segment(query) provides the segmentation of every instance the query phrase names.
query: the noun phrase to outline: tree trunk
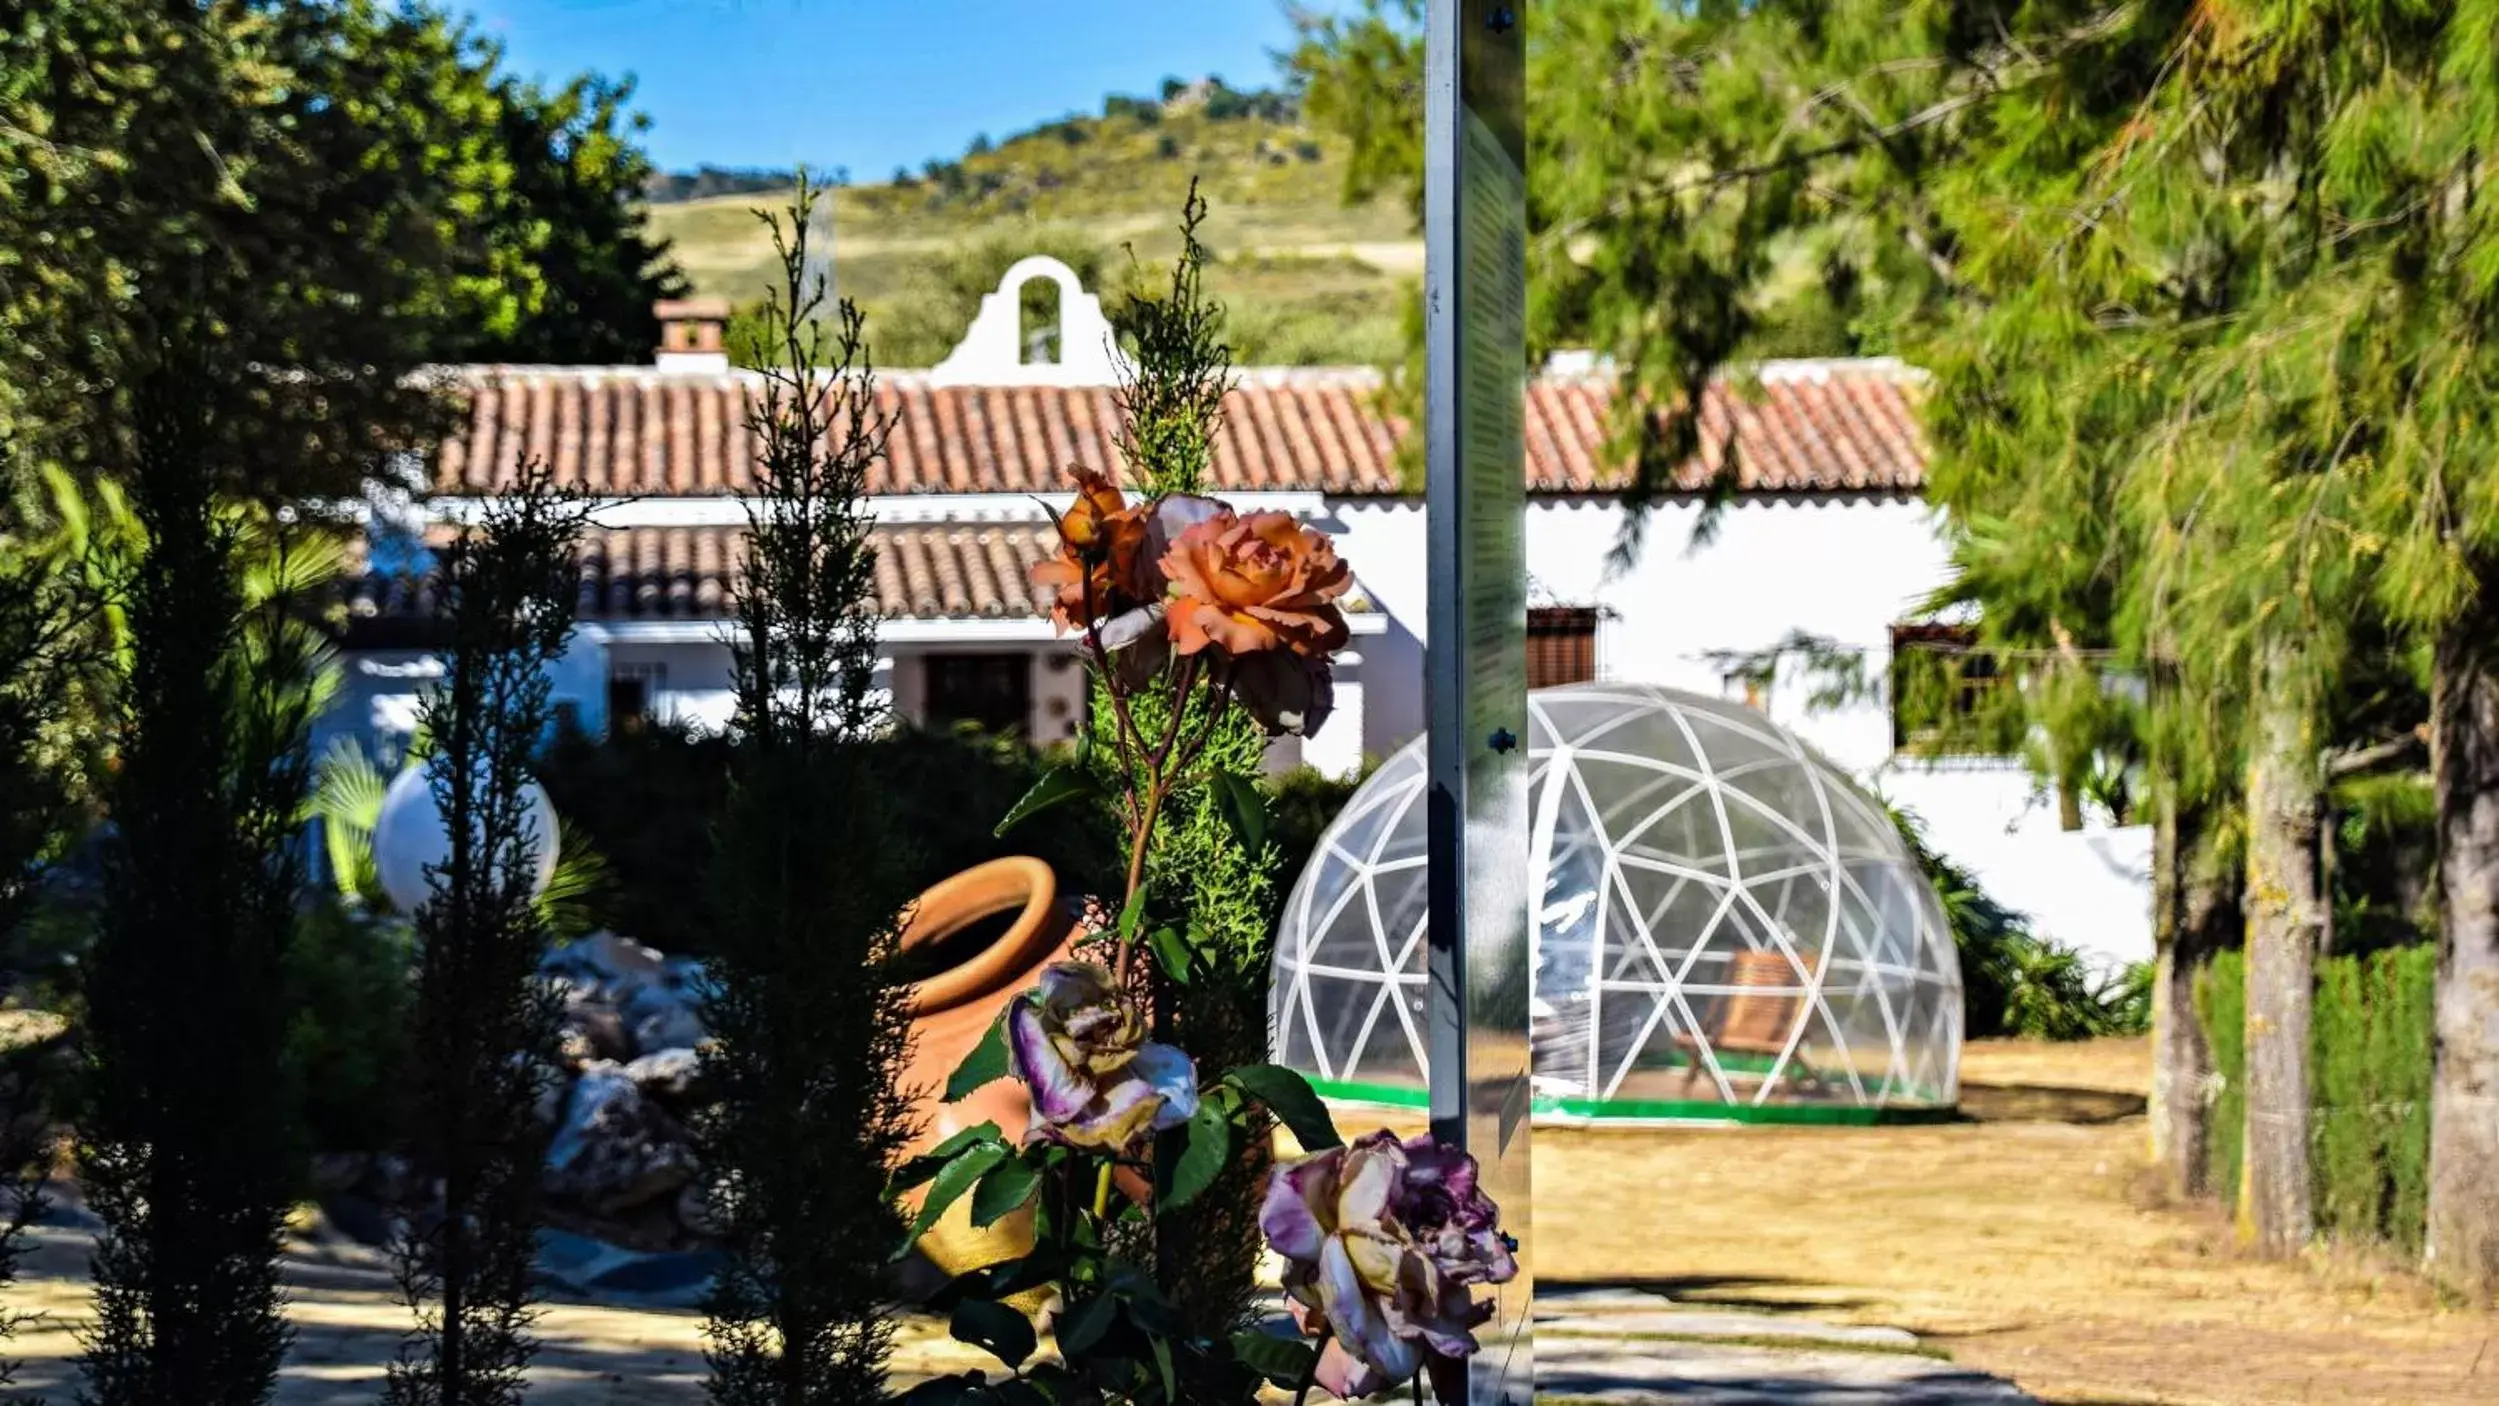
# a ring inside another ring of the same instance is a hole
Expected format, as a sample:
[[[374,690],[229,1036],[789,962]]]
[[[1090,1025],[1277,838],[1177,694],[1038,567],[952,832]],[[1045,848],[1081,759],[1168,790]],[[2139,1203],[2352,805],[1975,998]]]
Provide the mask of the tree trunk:
[[[2426,1254],[2431,1275],[2478,1299],[2499,1293],[2499,640],[2486,602],[2449,628],[2438,643],[2433,676],[2432,761],[2439,832],[2440,948],[2437,977]]]
[[[2312,1199],[2308,1094],[2310,1021],[2315,963],[2323,926],[2317,855],[2320,791],[2318,751],[2301,694],[2287,672],[2287,646],[2274,646],[2258,679],[2248,796],[2246,1015],[2246,1133],[2238,1222],[2242,1236],[2264,1255],[2278,1257],[2298,1253],[2310,1235]]]
[[[2155,920],[2157,945],[2153,997],[2153,1069],[2150,1127],[2153,1158],[2171,1195],[2182,1199],[2208,1194],[2213,1056],[2195,1009],[2194,988],[2215,953],[2227,945],[2240,918],[2230,870],[2214,860],[2202,807],[2179,807],[2173,798],[2163,798],[2155,822]]]

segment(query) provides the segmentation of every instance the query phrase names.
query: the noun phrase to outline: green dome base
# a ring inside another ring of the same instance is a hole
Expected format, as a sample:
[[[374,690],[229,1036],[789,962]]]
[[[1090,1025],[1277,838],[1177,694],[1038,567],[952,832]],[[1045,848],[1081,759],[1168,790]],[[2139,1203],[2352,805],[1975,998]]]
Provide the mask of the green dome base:
[[[1602,1099],[1538,1096],[1530,1103],[1537,1124],[1556,1126],[1724,1126],[1751,1125],[1852,1126],[1935,1124],[1961,1120],[1957,1107],[1922,1104],[1854,1105],[1801,1103],[1734,1105],[1713,1101]],[[1314,1079],[1310,1085],[1324,1099],[1337,1104],[1416,1111],[1428,1109],[1428,1093],[1408,1086]]]

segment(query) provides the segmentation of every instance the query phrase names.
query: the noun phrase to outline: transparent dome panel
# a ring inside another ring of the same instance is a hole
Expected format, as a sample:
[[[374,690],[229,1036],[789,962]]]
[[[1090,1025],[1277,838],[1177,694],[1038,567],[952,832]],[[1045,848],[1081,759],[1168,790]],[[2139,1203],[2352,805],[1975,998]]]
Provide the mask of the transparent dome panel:
[[[1532,971],[1495,977],[1524,984],[1539,1110],[1572,1117],[1810,1116],[1813,1108],[1860,1112],[1949,1106],[1955,1100],[1961,1017],[1958,962],[1934,892],[1877,801],[1799,740],[1749,708],[1661,688],[1594,683],[1531,696]],[[1420,1098],[1423,1081],[1426,826],[1422,745],[1418,740],[1368,779],[1326,836],[1284,911],[1270,1007],[1276,1056],[1340,1097]]]

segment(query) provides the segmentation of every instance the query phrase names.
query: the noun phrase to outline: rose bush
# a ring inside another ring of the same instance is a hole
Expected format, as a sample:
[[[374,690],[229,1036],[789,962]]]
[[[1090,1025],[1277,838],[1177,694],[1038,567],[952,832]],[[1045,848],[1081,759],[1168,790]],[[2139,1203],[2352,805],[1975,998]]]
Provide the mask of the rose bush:
[[[1139,378],[1123,392],[1120,443],[1143,498],[1132,502],[1111,474],[1078,468],[1071,502],[1055,516],[1058,550],[1031,571],[1037,597],[1090,666],[1096,703],[1076,753],[1047,772],[999,824],[1001,834],[1047,808],[1083,801],[1115,812],[1128,838],[1125,881],[1084,913],[1079,960],[1048,967],[1035,990],[1014,999],[945,1085],[950,1103],[1010,1075],[1028,1088],[1032,1130],[1014,1138],[993,1122],[965,1128],[895,1171],[895,1192],[926,1186],[910,1232],[915,1239],[963,1201],[975,1229],[1026,1212],[1031,1250],[960,1276],[932,1298],[958,1338],[998,1357],[1010,1375],[958,1374],[921,1383],[902,1399],[917,1406],[999,1406],[1043,1400],[1092,1406],[1251,1406],[1266,1385],[1305,1392],[1318,1380],[1342,1389],[1464,1359],[1481,1316],[1468,1291],[1515,1272],[1467,1158],[1429,1145],[1377,1141],[1298,1164],[1268,1208],[1295,1263],[1295,1303],[1332,1325],[1317,1342],[1276,1337],[1243,1322],[1257,1300],[1254,1248],[1234,1232],[1257,1210],[1277,1125],[1308,1150],[1340,1148],[1334,1121],[1302,1075],[1261,1061],[1254,1028],[1234,1028],[1226,993],[1264,993],[1266,955],[1255,887],[1269,856],[1267,801],[1255,782],[1262,733],[1311,733],[1327,717],[1352,574],[1325,535],[1280,512],[1243,513],[1198,492],[1213,460],[1229,363],[1197,298],[1193,239],[1152,336],[1140,331]],[[1051,1295],[1055,1358],[1045,1358],[1018,1300],[1036,1290]],[[1207,1078],[1176,1045],[1206,1035]]]
[[[1283,1283],[1298,1322],[1324,1339],[1314,1380],[1347,1400],[1369,1395],[1436,1367],[1444,1369],[1477,1351],[1473,1330],[1490,1316],[1491,1306],[1475,1302],[1473,1285],[1505,1283],[1518,1272],[1511,1241],[1499,1230],[1497,1207],[1481,1190],[1474,1158],[1425,1136],[1406,1141],[1385,1130],[1282,1167],[1272,1174],[1260,1224],[1272,1247],[1289,1262]]]

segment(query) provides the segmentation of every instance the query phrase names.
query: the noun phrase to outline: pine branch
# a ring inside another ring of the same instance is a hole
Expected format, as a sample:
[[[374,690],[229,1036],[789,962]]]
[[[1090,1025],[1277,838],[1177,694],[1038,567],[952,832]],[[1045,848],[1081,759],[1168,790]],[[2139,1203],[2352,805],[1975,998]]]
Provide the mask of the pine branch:
[[[2392,769],[2426,759],[2428,748],[2428,726],[2424,723],[2404,734],[2363,746],[2328,751],[2321,760],[2321,773],[2329,781]]]
[[[1941,60],[1889,61],[1818,90],[1791,114],[1790,129],[1804,129],[1818,110],[1843,105],[1859,120],[1860,129],[1848,135],[1762,159],[1639,185],[1590,215],[1551,226],[1536,237],[1540,243],[1558,245],[1642,207],[1690,193],[1735,186],[1883,146],[1935,125],[2052,72],[2055,60],[2120,30],[2133,17],[2133,4],[2120,4],[2062,33],[2044,54],[2010,44],[1974,59],[1958,70],[1971,87],[1891,120],[1883,121],[1856,96],[1857,83],[1882,74],[1941,67]]]

